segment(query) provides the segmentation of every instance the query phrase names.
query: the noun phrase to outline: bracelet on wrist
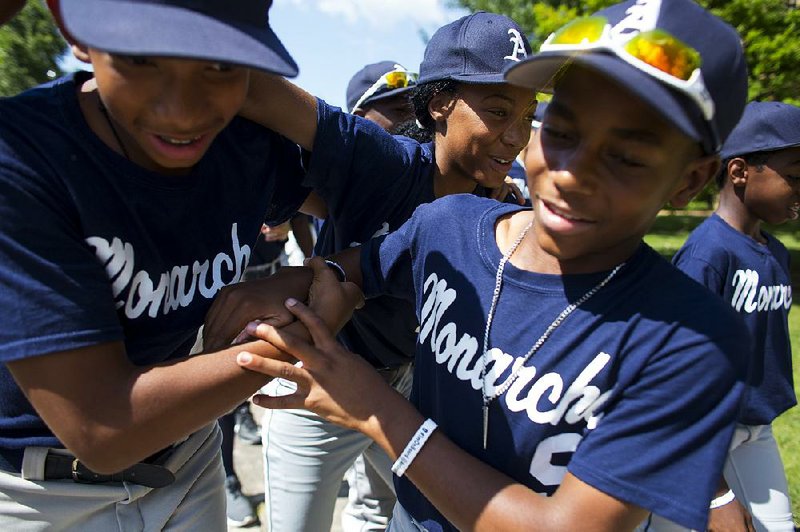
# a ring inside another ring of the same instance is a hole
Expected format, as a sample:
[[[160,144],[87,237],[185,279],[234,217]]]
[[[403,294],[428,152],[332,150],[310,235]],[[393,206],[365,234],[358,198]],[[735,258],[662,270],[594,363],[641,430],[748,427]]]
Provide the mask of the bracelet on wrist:
[[[709,507],[711,509],[715,509],[721,507],[730,503],[735,499],[735,495],[730,488],[728,491],[721,495],[711,500]]]
[[[336,262],[332,260],[326,259],[325,264],[332,270],[333,270],[336,275],[339,282],[347,282],[346,274],[344,270],[341,265]]]
[[[395,473],[398,477],[402,477],[407,469],[413,461],[430,436],[437,427],[437,425],[432,419],[426,419],[408,443],[403,451],[391,468],[393,473]]]

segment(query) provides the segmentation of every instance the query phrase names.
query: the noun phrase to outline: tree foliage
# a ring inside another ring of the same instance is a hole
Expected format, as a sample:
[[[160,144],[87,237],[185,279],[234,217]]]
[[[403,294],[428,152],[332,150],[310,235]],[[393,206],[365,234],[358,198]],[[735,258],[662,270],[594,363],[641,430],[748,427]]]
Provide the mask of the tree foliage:
[[[786,0],[699,0],[699,3],[736,28],[742,37],[749,71],[749,93],[750,99],[783,101],[800,105],[800,42],[800,10]],[[452,0],[456,4],[473,11],[482,10],[508,15],[527,31],[534,51],[550,33],[575,17],[589,14],[613,4],[618,0]]]
[[[40,0],[31,0],[17,16],[0,29],[0,95],[5,96],[13,95],[62,74],[56,60],[65,52],[66,44],[60,35],[47,8]]]

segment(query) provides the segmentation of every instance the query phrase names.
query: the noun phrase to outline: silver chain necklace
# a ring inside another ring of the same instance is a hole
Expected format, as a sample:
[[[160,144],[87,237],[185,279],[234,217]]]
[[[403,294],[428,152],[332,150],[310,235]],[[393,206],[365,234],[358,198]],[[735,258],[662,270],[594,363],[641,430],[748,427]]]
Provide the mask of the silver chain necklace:
[[[522,231],[509,249],[503,256],[498,266],[495,281],[495,286],[486,324],[483,345],[481,377],[483,405],[483,448],[487,449],[488,439],[488,428],[489,406],[492,401],[507,391],[516,379],[520,371],[529,359],[545,342],[553,331],[576,309],[592,297],[612,279],[624,265],[624,262],[618,265],[599,283],[588,291],[574,303],[567,305],[537,340],[521,360],[515,362],[516,367],[510,376],[491,396],[487,394],[486,371],[488,363],[487,357],[489,350],[489,335],[496,307],[498,302],[501,289],[505,265],[533,225],[532,220]]]
[[[126,159],[131,160],[128,152],[125,145],[122,140],[104,104],[100,100],[99,108],[109,127],[122,153]]]

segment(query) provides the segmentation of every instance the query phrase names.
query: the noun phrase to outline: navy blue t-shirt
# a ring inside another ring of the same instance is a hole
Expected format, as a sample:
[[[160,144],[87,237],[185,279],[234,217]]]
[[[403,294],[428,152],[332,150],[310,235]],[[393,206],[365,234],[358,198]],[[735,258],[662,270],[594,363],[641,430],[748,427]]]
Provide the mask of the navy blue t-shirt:
[[[311,187],[325,200],[329,216],[319,232],[315,253],[324,257],[397,229],[410,217],[418,205],[434,200],[433,180],[434,156],[432,143],[422,144],[407,137],[393,136],[371,121],[349,114],[318,99],[318,128],[304,184]],[[411,361],[415,347],[417,322],[412,300],[386,296],[369,300],[362,309],[356,310],[351,320],[339,333],[339,340],[352,351],[358,353],[377,368],[395,367]]]
[[[30,445],[60,447],[59,443],[21,392],[4,364],[11,361],[113,341],[124,341],[128,356],[134,364],[145,365],[187,355],[215,294],[222,286],[239,281],[263,221],[277,224],[290,218],[309,193],[300,186],[303,176],[299,147],[273,132],[239,117],[222,131],[189,176],[171,177],[147,171],[111,150],[91,131],[80,110],[76,91],[88,73],[79,73],[0,102],[0,323],[0,457],[19,468],[22,448]],[[87,386],[103,375],[86,375]]]
[[[408,222],[394,233],[366,242],[361,255],[366,296],[387,293],[414,299],[420,327],[411,400],[424,416],[432,418],[446,435],[466,451],[542,495],[552,495],[567,472],[615,498],[635,504],[693,529],[705,528],[709,500],[716,489],[744,387],[748,336],[738,315],[643,244],[613,279],[569,316],[527,363],[509,389],[490,404],[488,451],[482,446],[482,341],[501,255],[495,240],[496,219],[520,208],[459,194],[420,207]],[[490,337],[489,390],[507,380],[515,360],[519,360],[565,307],[599,283],[609,272],[564,276],[539,274],[519,269],[508,262]],[[455,530],[405,476],[396,480],[398,500],[409,513],[429,530]]]
[[[777,239],[763,231],[767,244],[762,244],[733,228],[714,213],[692,232],[684,245],[673,258],[673,263],[690,276],[720,296],[743,317],[752,335],[754,347],[750,362],[750,374],[746,396],[739,422],[749,425],[766,425],[797,403],[793,382],[791,347],[788,329],[788,315],[792,302],[792,290],[788,251]]]

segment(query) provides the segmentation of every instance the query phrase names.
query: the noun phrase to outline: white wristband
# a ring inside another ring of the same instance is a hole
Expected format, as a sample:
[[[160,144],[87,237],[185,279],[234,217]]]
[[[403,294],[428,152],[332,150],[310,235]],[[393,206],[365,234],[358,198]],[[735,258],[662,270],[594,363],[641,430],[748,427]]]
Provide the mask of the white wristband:
[[[730,503],[735,499],[735,495],[730,488],[727,492],[716,498],[711,501],[709,508],[714,509],[721,507]]]
[[[391,468],[392,472],[401,478],[407,469],[413,461],[433,431],[437,428],[437,424],[432,419],[427,419],[419,428]]]

